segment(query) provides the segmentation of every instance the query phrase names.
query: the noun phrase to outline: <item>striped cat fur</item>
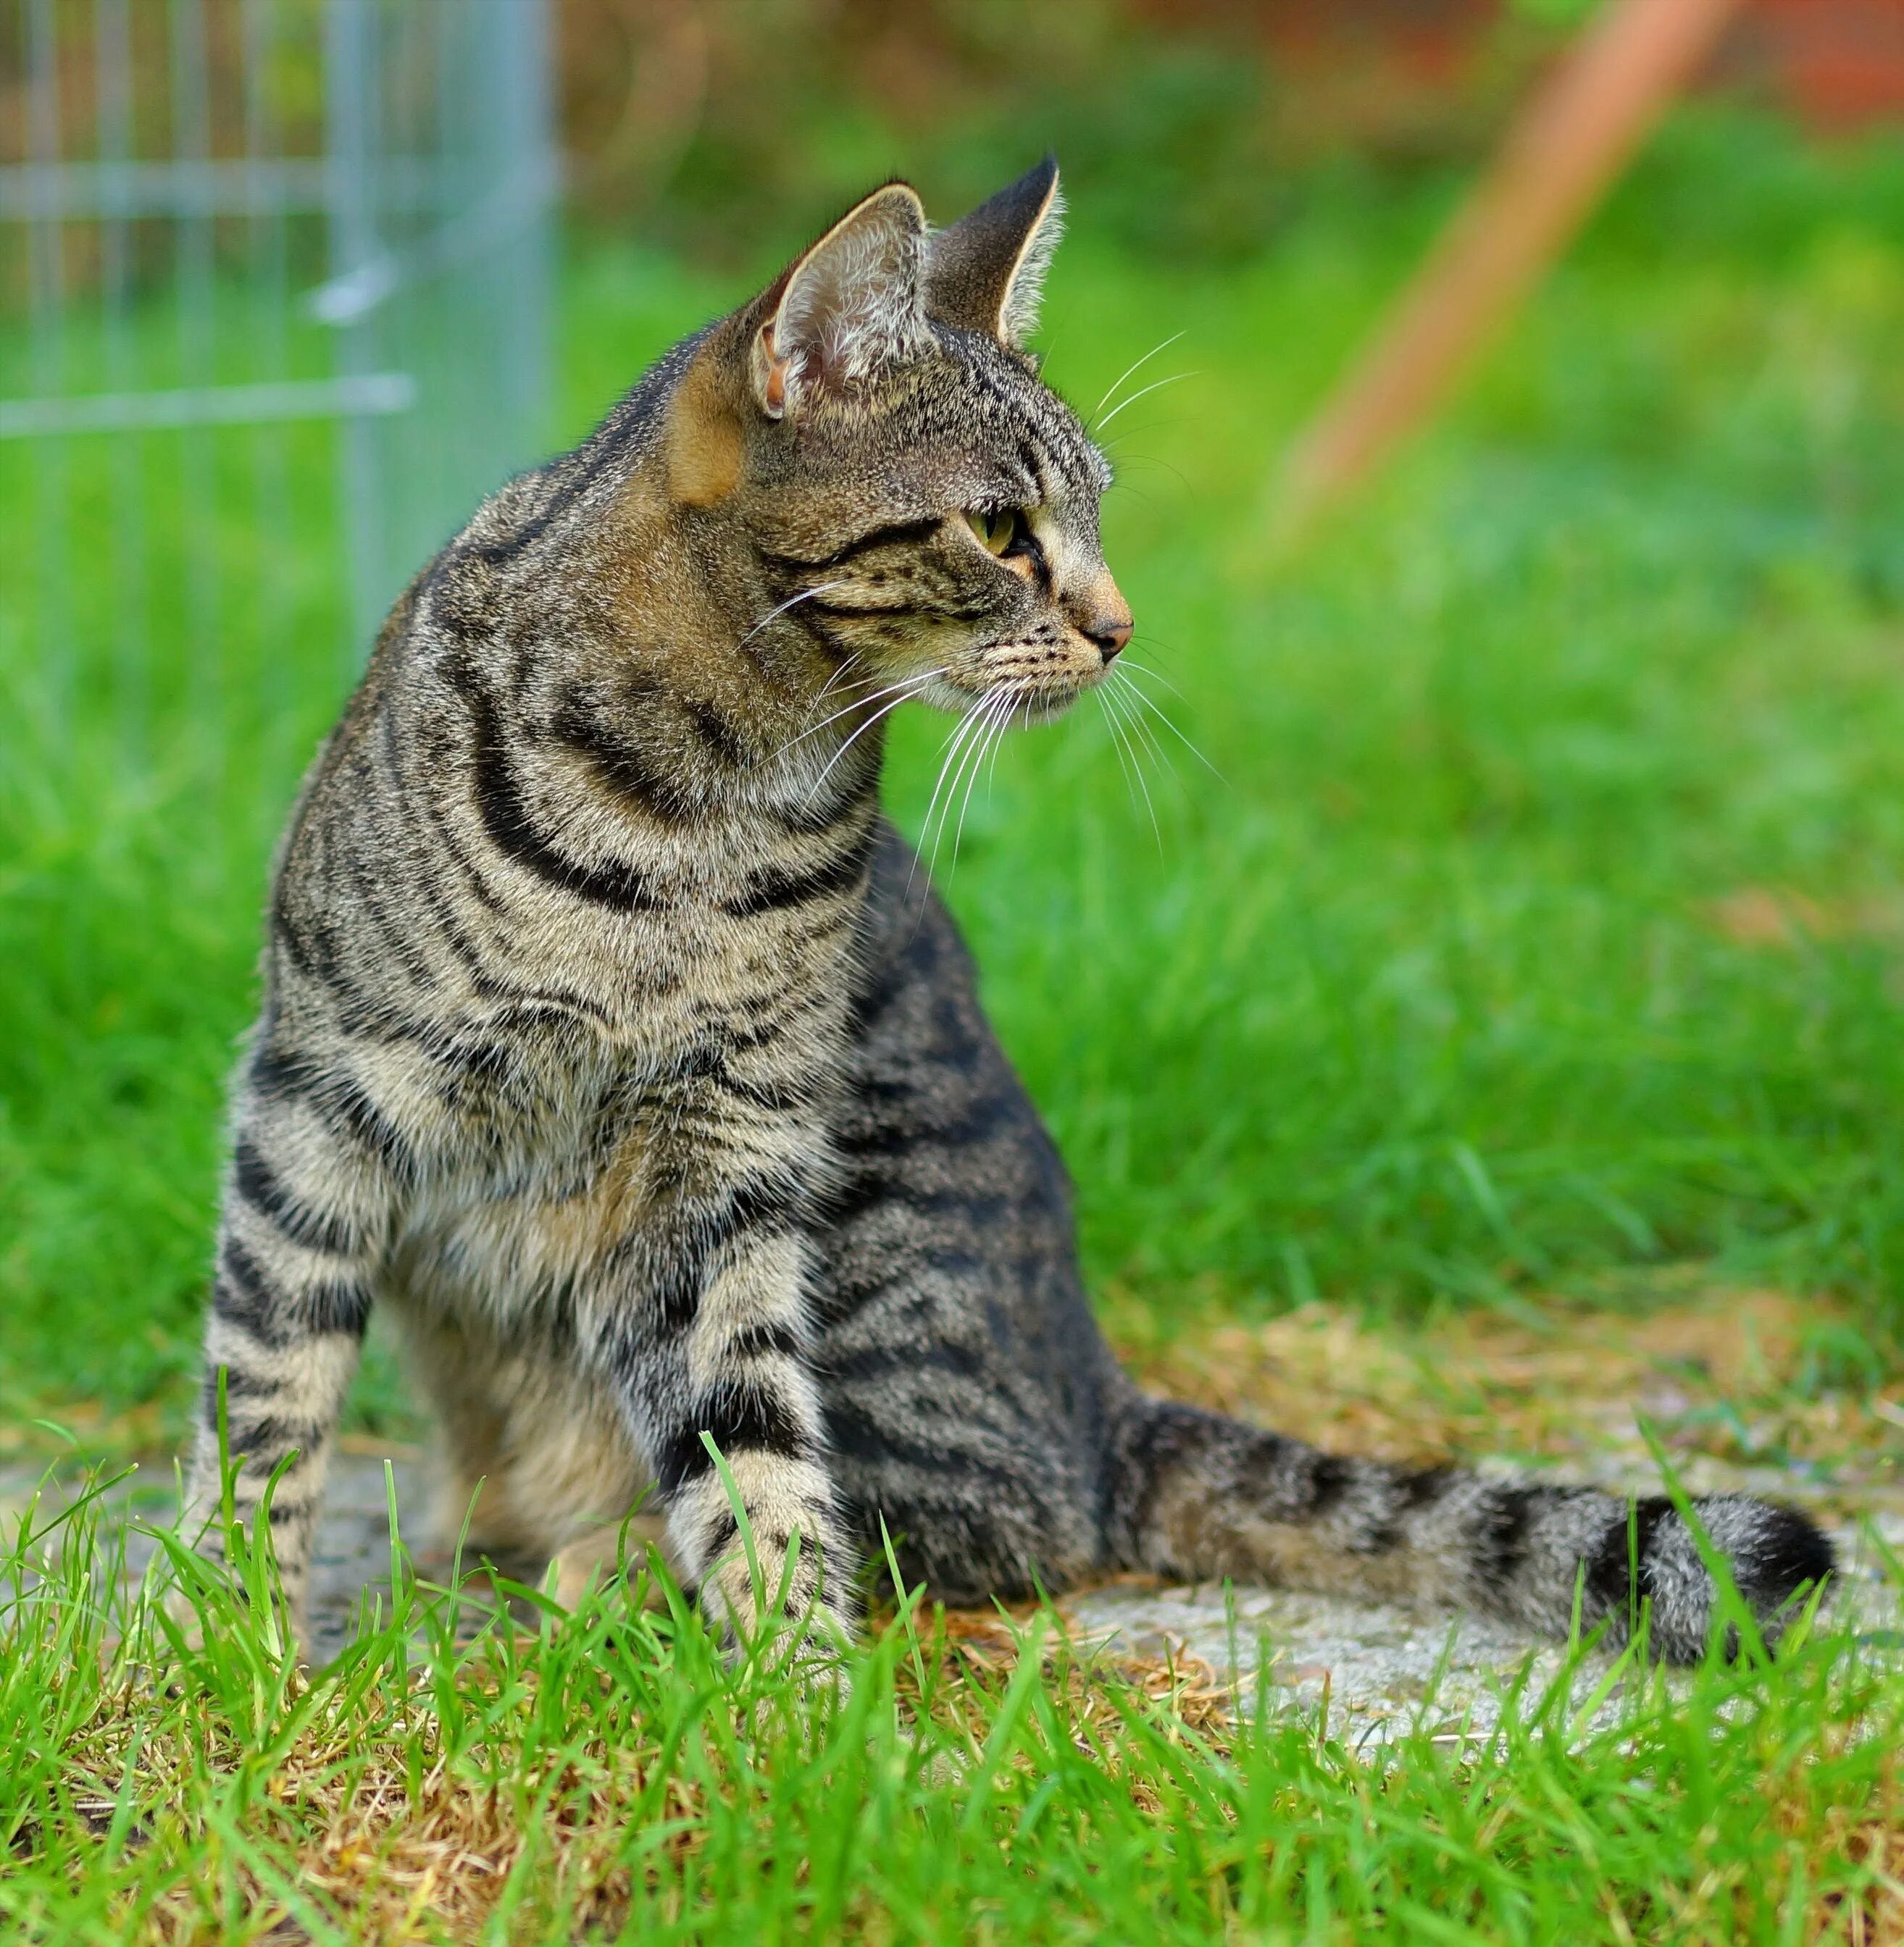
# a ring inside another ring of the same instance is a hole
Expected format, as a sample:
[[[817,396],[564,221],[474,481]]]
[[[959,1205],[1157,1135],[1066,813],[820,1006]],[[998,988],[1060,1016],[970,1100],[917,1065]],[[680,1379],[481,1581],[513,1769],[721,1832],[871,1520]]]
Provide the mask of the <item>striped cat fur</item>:
[[[1097,538],[1106,463],[1022,348],[1059,221],[1056,170],[1047,163],[947,231],[929,234],[914,193],[894,184],[862,201],[758,298],[668,354],[577,450],[506,485],[404,593],[296,807],[274,882],[261,1017],[237,1079],[192,1481],[201,1506],[217,1498],[221,1393],[242,1518],[281,1469],[268,1514],[289,1602],[300,1608],[328,1451],[374,1305],[392,1314],[442,1430],[442,1518],[497,1559],[557,1563],[570,1587],[599,1565],[630,1508],[683,1578],[743,1628],[755,1605],[729,1498],[702,1435],[725,1456],[763,1559],[796,1554],[793,1608],[850,1629],[857,1568],[884,1521],[904,1575],[960,1602],[1130,1568],[1467,1604],[1551,1633],[1581,1614],[1620,1635],[1643,1599],[1658,1650],[1688,1658],[1707,1645],[1715,1594],[1692,1534],[1669,1503],[1343,1457],[1139,1391],[1105,1348],[1080,1283],[1066,1174],[980,1009],[971,961],[878,796],[885,714],[907,698],[1022,722],[1053,715],[1100,678],[1131,628]],[[1767,1627],[1831,1565],[1828,1543],[1795,1512],[1723,1496],[1697,1512]]]

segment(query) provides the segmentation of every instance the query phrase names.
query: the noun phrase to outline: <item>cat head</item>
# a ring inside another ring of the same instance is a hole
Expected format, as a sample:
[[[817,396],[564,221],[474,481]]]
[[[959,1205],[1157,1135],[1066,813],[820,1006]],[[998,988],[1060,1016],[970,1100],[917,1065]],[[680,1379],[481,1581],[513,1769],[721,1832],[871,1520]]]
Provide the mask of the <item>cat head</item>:
[[[1036,321],[1040,284],[1059,235],[1061,208],[1056,165],[1047,160],[947,230],[929,231],[916,193],[898,182],[876,190],[849,211],[757,298],[709,333],[676,388],[665,438],[668,494],[686,521],[703,518],[742,537],[758,566],[759,612],[746,624],[805,636],[817,651],[842,707],[901,695],[1021,723],[1053,715],[1099,679],[1130,636],[1131,618],[1100,552],[1098,510],[1109,468],[1074,413],[1042,380],[1025,343]]]

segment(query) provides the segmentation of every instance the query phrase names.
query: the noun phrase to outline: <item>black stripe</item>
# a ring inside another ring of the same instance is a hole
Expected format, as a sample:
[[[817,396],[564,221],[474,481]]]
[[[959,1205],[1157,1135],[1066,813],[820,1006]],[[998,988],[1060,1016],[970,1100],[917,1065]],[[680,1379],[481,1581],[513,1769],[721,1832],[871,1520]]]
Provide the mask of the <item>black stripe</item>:
[[[722,903],[721,911],[734,918],[747,918],[771,910],[783,909],[857,888],[864,879],[873,847],[873,836],[870,828],[851,844],[815,866],[804,868],[774,867],[752,874],[743,891]]]
[[[254,1055],[250,1071],[252,1084],[270,1101],[299,1100],[306,1103],[333,1134],[349,1134],[361,1147],[371,1150],[393,1172],[401,1173],[408,1167],[408,1144],[360,1086],[339,1072],[326,1073],[303,1057],[266,1048]],[[361,1243],[355,1232],[342,1232],[345,1241],[333,1243],[311,1241],[280,1217],[281,1225],[298,1241],[340,1255],[352,1254]],[[407,1031],[392,1035],[389,1020],[374,1014],[354,1019],[353,1032],[367,1032],[383,1039],[414,1038]],[[304,1212],[305,1220],[314,1226],[325,1221]],[[267,1214],[277,1215],[261,1203]]]
[[[603,786],[659,822],[676,826],[699,816],[701,807],[683,779],[659,766],[631,739],[617,734],[577,689],[571,689],[557,706],[551,726],[556,739],[584,759]]]
[[[712,1472],[713,1463],[701,1436],[709,1434],[725,1459],[747,1452],[766,1452],[786,1459],[811,1458],[814,1450],[811,1438],[789,1405],[770,1389],[746,1385],[724,1385],[712,1388],[683,1425],[659,1444],[656,1458],[656,1484],[665,1497],[677,1493],[686,1482]]]
[[[801,1336],[792,1326],[780,1321],[759,1323],[746,1327],[730,1341],[727,1349],[728,1355],[738,1359],[751,1359],[772,1356],[798,1357],[805,1350]]]
[[[740,1540],[740,1528],[730,1508],[724,1507],[711,1524],[702,1540],[703,1552],[710,1566],[725,1555]]]
[[[700,1227],[703,1250],[711,1253],[740,1237],[778,1235],[797,1228],[809,1217],[811,1199],[805,1187],[789,1184],[784,1178],[760,1178],[746,1181],[731,1189],[724,1205],[707,1215]]]
[[[835,602],[817,596],[802,603],[801,612],[820,614],[839,620],[851,621],[879,619],[883,621],[901,617],[915,618],[926,611],[926,605],[910,601],[858,604]]]
[[[678,1249],[667,1254],[650,1295],[658,1331],[664,1337],[675,1337],[693,1326],[705,1286],[709,1252],[704,1243]]]
[[[478,687],[467,692],[474,723],[475,795],[479,814],[489,838],[503,853],[525,870],[575,896],[621,912],[657,910],[659,904],[640,870],[625,861],[588,867],[557,848],[536,824],[521,793],[504,742],[494,701]]]
[[[321,1092],[312,1097],[312,1106],[333,1131],[346,1131],[363,1147],[373,1151],[392,1173],[403,1173],[408,1164],[408,1144],[361,1088],[344,1076],[330,1078]]]
[[[1307,1502],[1305,1511],[1307,1519],[1319,1520],[1323,1518],[1342,1500],[1354,1472],[1351,1463],[1338,1456],[1319,1452],[1312,1456],[1307,1472]]]
[[[354,1279],[322,1280],[294,1293],[274,1289],[256,1260],[235,1237],[224,1239],[212,1297],[212,1311],[220,1318],[239,1327],[270,1349],[282,1350],[300,1338],[346,1334],[361,1339],[367,1329],[372,1302],[363,1283]]]
[[[231,1455],[270,1455],[274,1463],[296,1449],[302,1460],[308,1460],[324,1441],[324,1429],[317,1424],[266,1416],[244,1429],[229,1429],[228,1447]]]
[[[1622,1506],[1584,1565],[1584,1594],[1589,1617],[1624,1612],[1633,1598],[1632,1567],[1636,1563],[1644,1586],[1648,1556],[1658,1529],[1673,1512],[1671,1500],[1662,1495],[1639,1498],[1628,1508]]]
[[[755,757],[738,728],[712,705],[698,699],[688,699],[682,707],[696,731],[715,756],[730,769],[745,770],[752,768]]]
[[[281,885],[271,902],[272,935],[298,971],[317,981],[333,981],[337,976],[342,961],[335,930],[319,915],[307,912],[293,917],[287,892]]]
[[[1759,1522],[1750,1540],[1735,1545],[1732,1558],[1735,1577],[1741,1593],[1749,1599],[1782,1601],[1801,1586],[1822,1580],[1836,1566],[1832,1543],[1807,1517],[1796,1509],[1775,1503],[1761,1505]]]
[[[936,534],[944,525],[941,517],[933,517],[879,528],[847,543],[830,555],[817,557],[798,556],[761,551],[762,560],[787,572],[823,571],[836,568],[866,553],[883,547],[916,544]]]
[[[249,1138],[240,1136],[234,1152],[233,1184],[240,1197],[296,1243],[310,1250],[337,1255],[353,1255],[360,1241],[355,1228],[342,1221],[312,1210],[290,1193],[267,1164]]]
[[[271,1348],[279,1349],[288,1342],[281,1302],[254,1258],[235,1238],[228,1236],[222,1240],[211,1302],[213,1311]]]
[[[989,1141],[1009,1125],[1022,1122],[1026,1113],[1022,1097],[999,1091],[982,1095],[951,1119],[938,1124],[922,1115],[916,1120],[886,1117],[854,1128],[842,1128],[836,1139],[845,1154],[867,1159],[902,1156],[926,1144],[938,1148],[967,1147]],[[923,1110],[929,1103],[913,1083],[862,1085],[863,1094],[886,1097],[883,1107]]]
[[[541,506],[512,532],[494,541],[462,541],[454,543],[439,558],[442,567],[432,576],[432,621],[442,620],[439,607],[448,589],[446,571],[468,558],[497,566],[531,546],[578,503],[588,490],[623,457],[626,443],[622,429],[610,422],[600,427],[581,447],[562,457],[540,474],[538,482],[550,489]],[[489,618],[485,614],[461,623],[461,633],[476,633]]]
[[[897,1466],[913,1466],[928,1476],[936,1489],[947,1494],[963,1482],[985,1482],[1007,1503],[1022,1503],[1025,1490],[1023,1471],[984,1459],[950,1444],[921,1441],[910,1437],[908,1428],[916,1430],[916,1422],[902,1426],[881,1421],[861,1401],[829,1396],[826,1403],[827,1429],[832,1451],[841,1458],[857,1463],[878,1479]]]
[[[785,610],[780,619],[795,624],[830,658],[837,663],[843,663],[852,652],[853,645],[823,618],[808,614],[809,604],[804,603]],[[862,741],[877,743],[879,733],[873,733]]]
[[[1540,1490],[1512,1487],[1492,1488],[1477,1512],[1468,1543],[1472,1573],[1481,1586],[1493,1592],[1506,1593],[1524,1563],[1530,1543],[1534,1505]]]
[[[252,1373],[225,1360],[207,1370],[201,1385],[200,1409],[203,1424],[216,1429],[222,1376],[225,1396],[228,1403],[274,1398],[283,1390],[280,1382],[272,1377]]]
[[[746,1082],[735,1076],[724,1066],[721,1084],[725,1091],[740,1100],[764,1111],[780,1114],[791,1113],[810,1106],[816,1091],[811,1082],[784,1085]]]
[[[365,1286],[355,1280],[327,1280],[308,1288],[299,1295],[297,1308],[305,1329],[313,1336],[348,1335],[361,1339],[367,1329],[372,1302]]]
[[[501,916],[506,908],[461,842],[460,836],[445,816],[433,791],[421,794],[425,813],[441,844],[465,881],[473,896],[486,909]]]
[[[971,1381],[988,1393],[994,1384],[991,1364],[985,1354],[977,1348],[941,1339],[925,1343],[873,1344],[844,1354],[828,1353],[822,1363],[830,1387],[887,1379],[896,1373],[912,1379],[930,1374],[936,1383],[954,1378]],[[969,1424],[961,1416],[960,1425]]]

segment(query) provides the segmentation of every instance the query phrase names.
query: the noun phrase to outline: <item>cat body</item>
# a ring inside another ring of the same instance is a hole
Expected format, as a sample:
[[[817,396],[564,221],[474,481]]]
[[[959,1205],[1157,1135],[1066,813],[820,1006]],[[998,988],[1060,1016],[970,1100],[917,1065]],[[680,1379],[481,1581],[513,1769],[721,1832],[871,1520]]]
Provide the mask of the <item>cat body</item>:
[[[678,1571],[745,1628],[755,1609],[732,1494],[771,1572],[791,1560],[791,1605],[848,1628],[854,1574],[884,1523],[905,1575],[954,1600],[1021,1594],[1120,1568],[1460,1601],[1561,1630],[1574,1607],[1619,1629],[1640,1596],[1669,1654],[1704,1648],[1713,1593],[1692,1535],[1668,1503],[1341,1458],[1139,1391],[1102,1345],[1078,1277],[1065,1171],[985,1019],[957,930],[878,803],[884,717],[914,698],[962,711],[975,735],[1055,714],[1101,677],[1131,627],[1097,542],[1104,460],[1022,348],[1056,227],[1056,172],[1046,164],[949,231],[929,236],[913,193],[893,184],[857,206],[758,299],[668,354],[580,448],[503,489],[405,593],[300,800],[274,884],[262,1014],[237,1084],[193,1482],[202,1505],[216,1497],[222,1402],[241,1514],[268,1510],[288,1598],[301,1605],[327,1456],[372,1306],[394,1314],[443,1431],[445,1522],[498,1559],[557,1559],[571,1586],[602,1560],[631,1506]],[[1789,1510],[1720,1497],[1701,1516],[1767,1621],[1831,1562],[1817,1531]]]

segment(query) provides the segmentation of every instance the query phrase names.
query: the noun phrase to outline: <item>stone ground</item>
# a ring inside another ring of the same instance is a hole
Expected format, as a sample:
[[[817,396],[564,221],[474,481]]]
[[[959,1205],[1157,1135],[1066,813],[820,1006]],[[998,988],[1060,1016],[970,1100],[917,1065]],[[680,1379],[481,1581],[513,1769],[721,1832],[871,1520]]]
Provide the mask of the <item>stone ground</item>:
[[[1487,1469],[1533,1469],[1628,1490],[1650,1490],[1659,1476],[1643,1421],[1691,1493],[1741,1488],[1805,1504],[1836,1534],[1844,1568],[1833,1608],[1881,1655],[1904,1651],[1904,1619],[1892,1572],[1904,1552],[1904,1413],[1897,1382],[1834,1388],[1819,1348],[1846,1345],[1830,1312],[1767,1293],[1721,1293],[1627,1316],[1583,1311],[1515,1320],[1467,1314],[1412,1334],[1369,1329],[1346,1312],[1315,1306],[1260,1327],[1223,1326],[1127,1351],[1147,1380],[1307,1437],[1405,1458],[1462,1457]],[[1533,1695],[1559,1672],[1561,1656],[1513,1630],[1472,1617],[1259,1589],[1185,1588],[1129,1577],[1066,1596],[1058,1605],[1074,1642],[1124,1661],[1174,1665],[1199,1689],[1269,1685],[1270,1696],[1368,1745],[1419,1719],[1450,1741],[1485,1734],[1532,1653]],[[422,1470],[412,1450],[352,1438],[333,1475],[315,1559],[312,1648],[321,1658],[342,1645],[358,1603],[388,1582],[390,1555],[384,1458],[389,1458],[400,1512],[423,1506]],[[169,1469],[153,1468],[117,1497],[129,1512],[162,1520],[171,1500]],[[24,1500],[36,1476],[19,1466],[0,1470],[0,1511]]]

